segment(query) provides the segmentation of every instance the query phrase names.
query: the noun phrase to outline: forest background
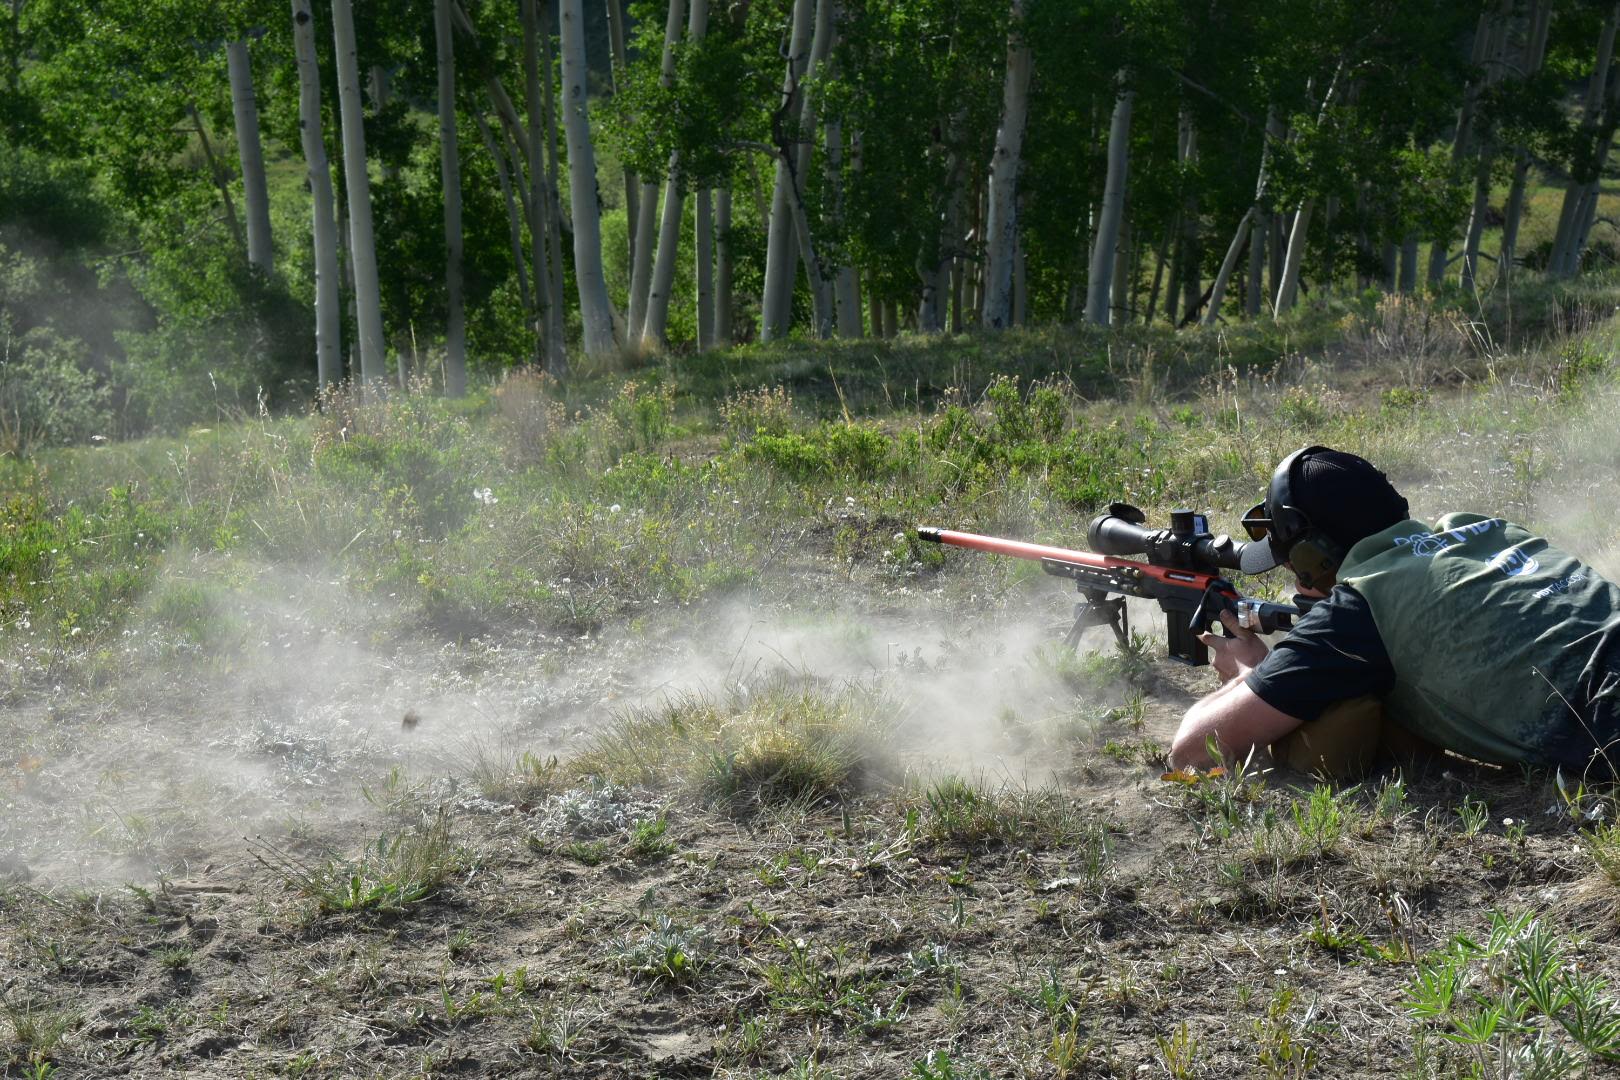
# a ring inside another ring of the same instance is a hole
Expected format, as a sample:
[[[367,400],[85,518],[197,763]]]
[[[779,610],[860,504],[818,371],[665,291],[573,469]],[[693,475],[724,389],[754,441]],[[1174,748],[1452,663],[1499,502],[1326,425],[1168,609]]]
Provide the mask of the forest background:
[[[566,376],[570,362],[680,354],[787,336],[858,338],[1073,322],[1173,326],[1283,317],[1303,299],[1460,289],[1464,296],[1508,283],[1518,267],[1565,277],[1615,250],[1596,195],[1620,112],[1612,54],[1620,6],[1571,0],[1349,3],[1333,0],[1212,5],[1175,0],[1056,4],[1050,0],[753,0],[710,10],[706,0],[606,4],[403,0],[365,3],[11,0],[0,38],[0,429],[9,448],[174,428],[236,410],[303,408],[323,383],[427,377],[452,393],[521,364]]]

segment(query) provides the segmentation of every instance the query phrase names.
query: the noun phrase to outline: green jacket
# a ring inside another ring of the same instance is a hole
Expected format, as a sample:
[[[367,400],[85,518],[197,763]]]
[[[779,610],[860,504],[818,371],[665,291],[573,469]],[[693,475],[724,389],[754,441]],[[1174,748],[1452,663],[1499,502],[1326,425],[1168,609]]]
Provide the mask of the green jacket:
[[[1620,713],[1611,697],[1620,672],[1620,588],[1529,531],[1501,519],[1450,513],[1432,527],[1411,519],[1362,540],[1349,551],[1337,577],[1365,597],[1397,676],[1385,706],[1392,720],[1414,733],[1464,755],[1497,764],[1526,763],[1584,768],[1597,750],[1620,738]]]

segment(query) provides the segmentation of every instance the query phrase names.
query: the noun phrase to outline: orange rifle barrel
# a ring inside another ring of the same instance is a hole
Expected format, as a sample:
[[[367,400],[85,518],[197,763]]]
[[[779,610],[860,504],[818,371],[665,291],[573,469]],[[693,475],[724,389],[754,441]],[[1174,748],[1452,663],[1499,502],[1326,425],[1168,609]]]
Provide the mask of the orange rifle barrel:
[[[917,529],[919,538],[927,541],[1031,560],[1049,559],[1111,569],[1126,569],[1164,581],[1182,585],[1190,584],[1204,586],[1217,579],[1217,575],[1157,566],[1135,560],[975,534],[924,526]]]

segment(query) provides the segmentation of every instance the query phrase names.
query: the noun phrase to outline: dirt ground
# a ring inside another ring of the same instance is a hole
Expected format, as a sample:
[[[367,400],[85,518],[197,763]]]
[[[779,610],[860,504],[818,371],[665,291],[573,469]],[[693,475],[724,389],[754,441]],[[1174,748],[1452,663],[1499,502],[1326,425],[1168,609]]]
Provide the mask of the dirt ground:
[[[1614,892],[1597,877],[1552,779],[1443,762],[1397,786],[1387,773],[1337,797],[1353,814],[1329,844],[1277,846],[1314,786],[1302,776],[1191,786],[1163,779],[1162,748],[1187,702],[1213,685],[1210,673],[1155,660],[1137,713],[1129,686],[1096,688],[1089,702],[1024,659],[1068,606],[1047,584],[984,602],[902,583],[856,609],[741,598],[697,612],[657,613],[595,635],[447,642],[427,636],[379,599],[338,603],[321,581],[265,571],[242,593],[254,634],[230,656],[174,656],[145,676],[85,690],[45,685],[7,711],[0,794],[0,1075],[11,1076],[976,1076],[1443,1076],[1403,1004],[1419,955],[1489,929],[1489,911],[1532,912],[1562,933],[1583,971],[1620,978]],[[901,725],[911,777],[845,799],[738,815],[671,792],[540,782],[544,758],[574,754],[616,709],[670,695],[745,686],[773,668],[822,679],[888,679],[912,703]],[[352,912],[323,910],[307,886],[328,859],[359,861],[382,837],[446,827],[454,870],[427,898]],[[999,808],[995,828],[949,828],[932,796],[958,774]],[[526,751],[536,783],[496,784]]]

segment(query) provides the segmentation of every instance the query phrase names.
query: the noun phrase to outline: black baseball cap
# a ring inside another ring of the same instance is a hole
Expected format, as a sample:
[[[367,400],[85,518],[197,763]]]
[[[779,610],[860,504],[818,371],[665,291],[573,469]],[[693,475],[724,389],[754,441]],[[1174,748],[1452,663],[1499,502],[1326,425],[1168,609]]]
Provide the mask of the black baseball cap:
[[[1318,530],[1346,553],[1356,542],[1409,518],[1409,505],[1380,470],[1358,455],[1313,445],[1289,456],[1276,470],[1265,501],[1244,515],[1243,524],[1252,540],[1261,541],[1244,546],[1239,567],[1244,573],[1260,573],[1286,561],[1291,547],[1307,529]]]

